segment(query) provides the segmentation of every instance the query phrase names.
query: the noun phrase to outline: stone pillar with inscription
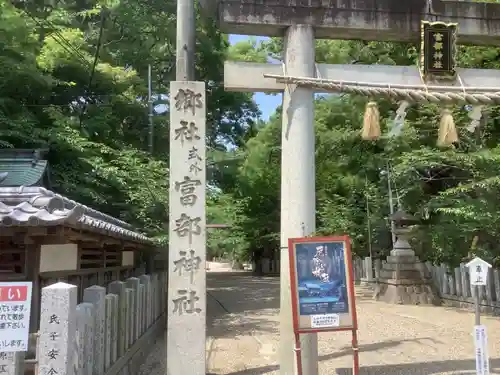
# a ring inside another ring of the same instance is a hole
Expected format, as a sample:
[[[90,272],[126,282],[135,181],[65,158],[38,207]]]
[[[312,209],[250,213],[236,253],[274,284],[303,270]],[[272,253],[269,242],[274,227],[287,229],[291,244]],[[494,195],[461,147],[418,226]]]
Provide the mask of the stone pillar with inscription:
[[[204,375],[206,370],[205,366],[206,296],[205,254],[206,248],[205,188],[206,180],[205,142],[206,126],[205,82],[182,81],[171,82],[170,91],[171,96],[170,113],[170,145],[169,248],[168,299],[167,306],[168,318],[167,361],[167,374]]]
[[[40,375],[74,375],[74,357],[76,354],[74,348],[74,344],[76,336],[76,312],[78,290],[76,286],[60,282],[42,289],[41,304],[40,325],[38,345],[38,370]]]

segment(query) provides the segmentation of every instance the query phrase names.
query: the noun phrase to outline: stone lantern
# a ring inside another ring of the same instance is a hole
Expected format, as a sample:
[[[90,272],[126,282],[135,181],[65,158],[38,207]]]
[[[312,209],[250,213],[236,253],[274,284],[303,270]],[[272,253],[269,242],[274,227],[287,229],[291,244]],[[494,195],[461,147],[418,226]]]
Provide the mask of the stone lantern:
[[[415,255],[415,254],[409,243],[410,235],[418,221],[415,217],[407,213],[402,210],[399,210],[390,217],[390,220],[394,222],[394,233],[396,237],[396,242],[395,242],[391,251],[391,256],[411,256]]]
[[[396,240],[390,253],[380,271],[380,276],[377,280],[376,290],[374,295],[375,299],[395,304],[433,304],[438,303],[438,299],[433,291],[430,277],[423,272],[423,266],[409,244],[409,240],[411,233],[418,221],[415,217],[401,210],[399,210],[390,217],[394,225],[394,232]]]

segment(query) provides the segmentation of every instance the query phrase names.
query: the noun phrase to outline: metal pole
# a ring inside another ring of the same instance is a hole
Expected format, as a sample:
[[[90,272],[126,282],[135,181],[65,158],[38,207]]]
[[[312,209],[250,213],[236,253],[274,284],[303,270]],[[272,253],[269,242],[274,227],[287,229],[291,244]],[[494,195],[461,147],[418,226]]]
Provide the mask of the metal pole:
[[[149,122],[148,143],[149,151],[152,155],[153,151],[154,130],[153,117],[153,112],[152,89],[152,68],[150,64],[148,66],[148,116]]]
[[[387,162],[387,169],[388,187],[389,203],[390,213],[391,217],[394,213],[393,197],[392,193],[391,180],[391,172],[389,164]],[[391,230],[392,242],[393,248],[396,241],[395,228],[395,224],[393,220],[390,220],[391,224]]]
[[[474,287],[475,293],[475,325],[480,325],[480,299],[479,292],[480,294],[480,289],[479,285],[475,285]]]
[[[196,17],[194,0],[177,0],[177,27],[176,50],[176,81],[195,81],[195,64],[194,59],[195,55],[196,25]]]
[[[372,246],[371,231],[371,220],[369,203],[368,188],[368,180],[366,174],[365,177],[365,187],[366,203],[367,221],[368,243],[369,249],[370,265],[370,269],[367,269],[369,280],[373,280],[372,279],[374,275],[373,260]]]
[[[366,175],[365,177],[365,188],[366,202],[367,222],[368,239],[369,251],[369,255],[373,263],[372,247],[371,234],[371,219],[369,206],[368,187],[368,180]]]

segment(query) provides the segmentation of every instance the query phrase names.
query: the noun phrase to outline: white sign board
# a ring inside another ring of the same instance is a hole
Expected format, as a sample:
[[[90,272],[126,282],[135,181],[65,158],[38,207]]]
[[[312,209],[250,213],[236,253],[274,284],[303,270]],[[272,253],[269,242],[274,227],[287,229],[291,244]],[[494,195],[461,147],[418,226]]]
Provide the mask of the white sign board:
[[[337,327],[340,325],[339,316],[338,314],[323,314],[321,315],[311,315],[311,328],[320,328],[333,327]]]
[[[483,286],[487,285],[487,281],[488,271],[491,266],[490,264],[480,258],[476,257],[466,265],[469,269],[470,281],[471,286]]]
[[[30,321],[32,290],[32,282],[0,282],[0,352],[12,352],[27,351],[28,347],[29,327]]]
[[[476,325],[473,332],[475,345],[476,369],[476,375],[489,375],[489,358],[488,354],[487,333],[485,325]]]

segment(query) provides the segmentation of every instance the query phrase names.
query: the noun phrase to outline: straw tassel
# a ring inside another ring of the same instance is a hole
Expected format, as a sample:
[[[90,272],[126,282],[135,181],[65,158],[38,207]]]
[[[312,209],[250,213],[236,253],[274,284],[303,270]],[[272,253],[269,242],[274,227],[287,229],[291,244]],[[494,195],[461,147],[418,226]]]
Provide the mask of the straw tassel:
[[[437,145],[440,147],[445,147],[450,146],[454,143],[458,142],[458,137],[457,132],[453,118],[451,109],[445,108],[442,113],[439,129],[438,136]]]
[[[379,138],[381,134],[380,129],[380,117],[378,107],[376,102],[371,101],[367,103],[364,116],[363,126],[362,130],[361,135],[364,140],[375,140]]]

